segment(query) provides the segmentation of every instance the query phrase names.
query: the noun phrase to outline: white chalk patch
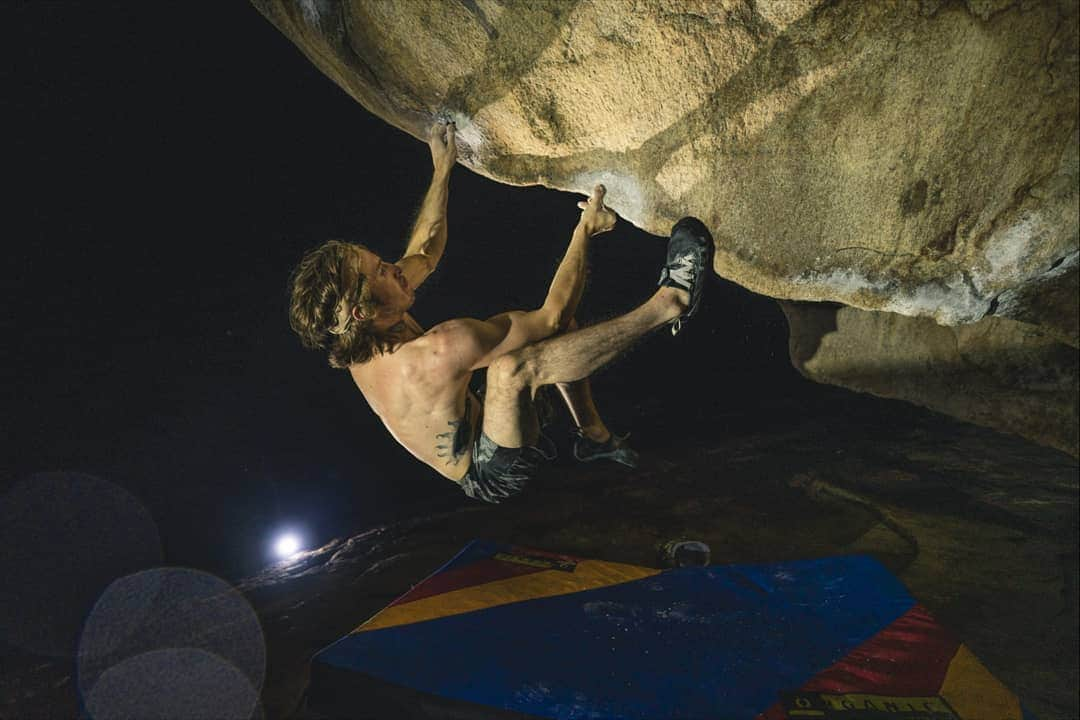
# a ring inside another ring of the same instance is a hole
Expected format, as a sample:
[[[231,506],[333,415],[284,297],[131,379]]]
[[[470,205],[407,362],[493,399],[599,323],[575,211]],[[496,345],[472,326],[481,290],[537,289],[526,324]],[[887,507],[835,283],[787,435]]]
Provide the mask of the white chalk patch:
[[[596,184],[603,184],[606,189],[605,204],[614,210],[622,218],[639,227],[644,226],[646,217],[644,200],[645,196],[641,184],[632,176],[606,171],[592,171],[575,176],[570,183],[570,190],[589,196]]]
[[[623,610],[623,606],[618,603],[607,601],[587,602],[583,608],[586,615],[603,615],[618,614]]]
[[[551,695],[551,688],[541,681],[539,682],[534,682],[521,686],[515,693],[515,699],[520,702],[527,703],[538,703],[546,701]]]
[[[1021,214],[1018,220],[990,238],[985,251],[985,256],[990,266],[990,278],[997,279],[1006,274],[1013,274],[1019,270],[1022,261],[1029,250],[1034,247],[1043,225],[1042,218],[1038,212],[1029,211]]]
[[[833,269],[827,273],[815,271],[806,271],[795,277],[791,278],[791,282],[797,285],[828,288],[832,292],[844,297],[850,296],[867,289],[877,289],[881,285],[875,285],[863,274],[850,270]]]
[[[989,300],[976,293],[969,284],[964,282],[962,278],[956,277],[942,279],[937,282],[924,284],[906,292],[902,291],[897,293],[883,306],[882,310],[909,316],[929,316],[940,324],[955,325],[973,322],[983,317],[989,307]]]
[[[330,12],[332,8],[326,0],[299,0],[300,9],[306,22],[310,25],[318,27],[321,25],[321,19],[324,14]]]
[[[709,624],[713,622],[713,617],[700,613],[692,606],[687,603],[677,603],[666,609],[657,609],[654,614],[657,618],[668,622],[676,622],[690,624]]]
[[[456,142],[461,156],[475,162],[480,154],[482,149],[486,142],[485,132],[468,116],[458,111],[445,110],[439,114],[454,122],[456,127]]]
[[[791,280],[795,284],[814,287],[820,297],[835,298],[852,306],[859,307],[853,300],[862,292],[868,292],[877,297],[888,296],[888,301],[881,308],[866,308],[912,316],[929,316],[941,324],[953,325],[973,322],[984,316],[990,300],[981,296],[959,274],[951,278],[945,278],[911,288],[898,288],[888,281],[874,281],[858,271],[836,269],[826,273],[812,272],[804,273]]]

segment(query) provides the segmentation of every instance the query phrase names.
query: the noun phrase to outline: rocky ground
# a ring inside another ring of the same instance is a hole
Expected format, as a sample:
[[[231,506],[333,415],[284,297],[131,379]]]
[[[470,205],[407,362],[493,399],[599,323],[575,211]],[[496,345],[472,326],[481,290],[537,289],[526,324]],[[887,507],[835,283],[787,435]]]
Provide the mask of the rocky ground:
[[[960,635],[992,671],[1041,718],[1077,718],[1077,462],[1065,454],[907,406],[822,388],[830,396],[829,411],[792,403],[788,414],[769,412],[772,422],[748,425],[744,418],[701,407],[702,418],[683,418],[693,432],[680,435],[675,419],[657,411],[658,427],[637,439],[644,458],[637,472],[615,466],[558,464],[540,489],[513,505],[490,507],[461,503],[396,525],[371,528],[338,540],[237,583],[258,613],[265,634],[268,663],[262,698],[266,718],[298,715],[311,654],[357,625],[447,560],[470,539],[480,537],[619,562],[656,565],[656,544],[680,536],[702,539],[711,546],[713,563],[763,562],[846,553],[871,553],[895,572],[917,598]],[[72,673],[67,665],[8,654],[0,687],[0,718],[68,716],[75,712]]]

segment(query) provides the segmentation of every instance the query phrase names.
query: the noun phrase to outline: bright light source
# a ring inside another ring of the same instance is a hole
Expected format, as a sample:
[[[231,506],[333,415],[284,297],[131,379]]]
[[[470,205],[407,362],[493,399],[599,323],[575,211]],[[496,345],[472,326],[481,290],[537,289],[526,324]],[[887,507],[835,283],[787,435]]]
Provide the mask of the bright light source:
[[[298,552],[301,548],[301,543],[299,537],[295,534],[291,533],[287,533],[279,537],[275,545],[275,551],[280,558],[287,558]]]

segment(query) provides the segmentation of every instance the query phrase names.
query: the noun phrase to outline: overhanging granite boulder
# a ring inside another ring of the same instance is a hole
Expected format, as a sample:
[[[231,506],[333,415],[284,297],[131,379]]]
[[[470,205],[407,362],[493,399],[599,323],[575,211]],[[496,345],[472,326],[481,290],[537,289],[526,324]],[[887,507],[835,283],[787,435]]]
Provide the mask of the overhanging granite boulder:
[[[881,3],[858,0],[638,0],[413,0],[406,2],[253,0],[254,5],[323,72],[371,112],[420,139],[440,116],[456,120],[462,164],[500,182],[586,192],[598,181],[608,185],[608,203],[630,222],[660,236],[683,214],[701,217],[716,236],[716,273],[759,293],[785,300],[834,302],[887,314],[858,321],[897,357],[864,354],[858,381],[821,356],[798,367],[813,379],[906,399],[1076,452],[1076,378],[1056,387],[1050,416],[1042,416],[1042,380],[1031,385],[1014,363],[1049,352],[1051,364],[1076,366],[1052,341],[1077,348],[1080,138],[1078,131],[1078,4],[1076,0],[984,0]],[[953,363],[928,369],[934,396],[928,399],[904,358],[912,331],[924,332],[927,344],[964,344],[949,359],[930,351],[923,360]],[[970,396],[945,399],[956,382],[938,382],[963,370],[993,381]],[[1003,366],[967,345],[986,333],[1008,346]],[[885,369],[902,367],[903,378],[884,380]],[[841,339],[826,339],[827,352]]]
[[[702,217],[717,238],[716,272],[757,292],[784,299],[828,301],[957,323],[979,320],[999,295],[1034,282],[1077,248],[1077,3],[1073,0],[868,3],[813,0],[695,1],[550,0],[414,0],[406,3],[310,0],[254,0],[254,4],[333,80],[376,115],[419,138],[435,117],[450,116],[458,123],[463,162],[477,172],[508,184],[537,184],[584,193],[598,180],[608,184],[610,205],[640,228],[661,235],[685,213]]]

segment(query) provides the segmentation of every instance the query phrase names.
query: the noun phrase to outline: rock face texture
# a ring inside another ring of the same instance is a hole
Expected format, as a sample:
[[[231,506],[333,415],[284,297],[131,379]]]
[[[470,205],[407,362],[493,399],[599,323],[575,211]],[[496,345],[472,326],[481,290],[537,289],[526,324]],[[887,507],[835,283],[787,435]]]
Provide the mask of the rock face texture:
[[[631,223],[660,236],[687,213],[702,218],[717,238],[715,272],[758,293],[794,301],[826,301],[889,314],[876,318],[852,314],[877,345],[863,354],[863,374],[852,374],[856,338],[844,334],[844,359],[805,358],[799,369],[813,379],[903,398],[1076,452],[1075,374],[1071,399],[1044,417],[1039,406],[1046,384],[1010,370],[1019,359],[1016,342],[1032,342],[1027,358],[1048,350],[1048,337],[1078,348],[1080,134],[1078,130],[1078,0],[928,0],[897,2],[828,0],[412,0],[408,2],[253,0],[253,4],[337,84],[373,113],[420,139],[440,116],[456,120],[462,164],[500,182],[586,192],[598,181],[608,185],[608,203]],[[994,380],[972,397],[949,397],[957,384],[943,379],[966,367]],[[968,344],[988,333],[989,342],[1011,347],[1001,368]],[[871,358],[880,368],[904,366],[902,379],[869,381]],[[949,327],[974,323],[992,314],[994,322],[954,331],[896,317],[927,318]],[[797,326],[804,313],[789,313],[795,345],[815,330]],[[923,350],[908,346],[909,339],[925,332]],[[826,354],[840,341],[839,335],[823,342]],[[1000,317],[1038,326],[1029,331]],[[990,399],[991,387],[1008,391]],[[953,342],[953,351],[930,351]]]
[[[913,318],[890,313],[865,311],[836,304],[780,302],[790,324],[789,349],[793,365],[807,378],[889,398],[903,399],[961,419],[1013,433],[1080,456],[1078,414],[1080,410],[1080,357],[1074,348],[1057,340],[1052,334],[1030,324],[994,317],[956,327],[942,326],[927,318]]]
[[[407,2],[254,0],[254,5],[332,79],[373,113],[419,138],[437,116],[457,120],[464,164],[497,181],[585,192],[598,180],[609,186],[608,203],[630,222],[661,236],[686,213],[702,217],[717,238],[716,272],[759,293],[785,299],[834,301],[957,324],[980,319],[998,296],[1040,281],[1053,265],[1077,251],[1077,0],[987,0],[868,3],[857,0],[414,0]]]

